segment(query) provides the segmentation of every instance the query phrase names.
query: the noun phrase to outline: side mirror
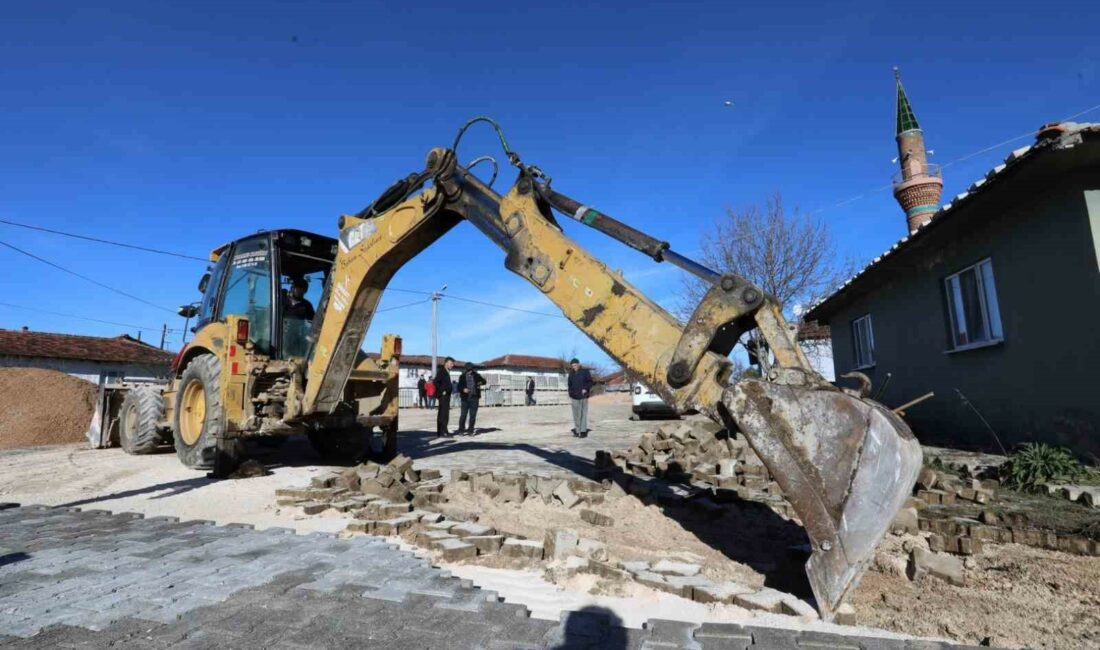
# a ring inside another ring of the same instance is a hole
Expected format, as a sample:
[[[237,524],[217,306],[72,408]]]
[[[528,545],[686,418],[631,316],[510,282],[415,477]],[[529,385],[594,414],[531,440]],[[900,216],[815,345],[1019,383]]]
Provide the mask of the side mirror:
[[[202,277],[198,285],[198,291],[204,294],[208,286],[211,275],[208,271]]]
[[[185,318],[189,319],[194,317],[198,314],[199,310],[198,306],[191,304],[181,306],[177,311],[178,315]]]

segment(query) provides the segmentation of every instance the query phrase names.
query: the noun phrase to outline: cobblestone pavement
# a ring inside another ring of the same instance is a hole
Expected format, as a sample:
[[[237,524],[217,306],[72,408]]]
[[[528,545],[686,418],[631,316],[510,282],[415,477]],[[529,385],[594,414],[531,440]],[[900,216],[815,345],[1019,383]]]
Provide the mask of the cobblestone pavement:
[[[368,537],[341,539],[320,532],[301,536],[278,528],[259,531],[240,525],[216,526],[204,522],[60,508],[0,504],[0,648],[480,648],[723,649],[927,649],[957,647],[934,642],[889,640],[743,626],[650,620],[644,629],[623,629],[609,611],[595,608],[565,614],[559,622],[532,619],[524,606],[501,602],[494,592],[480,590],[381,540]]]

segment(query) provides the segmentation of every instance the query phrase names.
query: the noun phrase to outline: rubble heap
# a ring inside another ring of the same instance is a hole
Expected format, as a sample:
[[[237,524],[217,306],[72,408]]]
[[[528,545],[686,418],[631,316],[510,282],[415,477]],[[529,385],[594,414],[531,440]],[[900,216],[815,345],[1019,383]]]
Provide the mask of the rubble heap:
[[[738,499],[763,502],[790,519],[794,514],[766,467],[744,438],[728,431],[709,419],[665,424],[650,432],[643,434],[638,445],[628,450],[597,453],[596,461],[597,469],[607,475],[616,471],[636,477],[655,477],[673,483],[687,484],[699,489],[720,492],[722,501]]]

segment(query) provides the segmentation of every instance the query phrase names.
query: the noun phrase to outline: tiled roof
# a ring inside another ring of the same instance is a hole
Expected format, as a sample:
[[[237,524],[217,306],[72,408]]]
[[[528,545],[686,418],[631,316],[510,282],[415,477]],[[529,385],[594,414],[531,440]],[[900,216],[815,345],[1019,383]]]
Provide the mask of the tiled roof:
[[[630,382],[626,375],[626,371],[621,370],[598,379],[600,383],[609,384],[625,384]]]
[[[925,223],[912,232],[898,240],[892,247],[874,259],[848,280],[836,291],[806,313],[807,320],[820,320],[825,313],[825,309],[845,294],[866,275],[889,258],[926,235],[928,231],[956,214],[961,206],[969,204],[975,196],[983,193],[1003,178],[1006,171],[1015,169],[1024,162],[1032,158],[1039,152],[1049,149],[1059,150],[1070,148],[1082,143],[1084,134],[1100,133],[1100,123],[1083,123],[1066,122],[1045,125],[1038,130],[1036,143],[1012,151],[1001,164],[996,166],[941,208]]]
[[[126,335],[110,338],[30,331],[0,329],[0,355],[36,358],[50,358],[160,365],[169,365],[172,360],[172,354],[161,350]]]
[[[798,340],[829,340],[831,337],[831,328],[827,325],[823,325],[815,321],[803,321],[799,326],[797,337]]]
[[[507,354],[483,362],[479,365],[486,368],[505,367],[542,368],[556,370],[562,370],[563,366],[561,359],[557,358],[532,355],[512,354]]]

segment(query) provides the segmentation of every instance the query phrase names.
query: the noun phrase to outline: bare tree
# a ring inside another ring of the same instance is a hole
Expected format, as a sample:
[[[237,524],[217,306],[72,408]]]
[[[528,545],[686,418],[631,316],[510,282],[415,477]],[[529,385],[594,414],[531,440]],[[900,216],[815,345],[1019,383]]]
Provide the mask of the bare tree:
[[[785,210],[781,194],[777,192],[767,198],[763,206],[751,205],[740,210],[728,209],[701,238],[702,261],[721,273],[736,273],[755,283],[778,300],[788,318],[797,323],[804,311],[836,289],[851,274],[852,262],[839,260],[835,240],[827,223],[795,208],[790,214]],[[686,279],[684,298],[679,310],[682,317],[689,317],[710,286],[697,279]]]

